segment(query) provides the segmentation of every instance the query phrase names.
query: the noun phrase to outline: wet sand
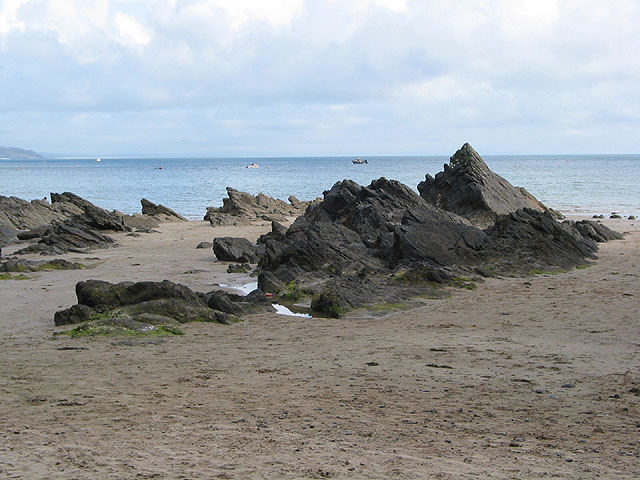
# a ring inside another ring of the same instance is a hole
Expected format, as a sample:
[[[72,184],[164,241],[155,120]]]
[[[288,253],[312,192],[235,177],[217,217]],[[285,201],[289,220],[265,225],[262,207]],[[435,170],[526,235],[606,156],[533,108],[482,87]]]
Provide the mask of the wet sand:
[[[245,236],[253,240],[271,226],[212,228],[205,222],[162,224],[159,234],[115,235],[121,247],[62,257],[89,265],[86,270],[28,273],[29,279],[0,281],[0,477],[13,478],[442,478],[637,478],[640,463],[640,221],[605,220],[610,227],[627,233],[624,240],[601,244],[598,260],[589,268],[555,275],[487,280],[472,291],[456,289],[448,299],[426,300],[421,308],[374,317],[355,311],[344,319],[302,318],[272,314],[250,316],[237,325],[187,324],[184,336],[154,339],[54,337],[53,313],[75,303],[74,283],[91,277],[110,281],[168,279],[201,291],[213,290],[218,283],[242,283],[250,278],[225,274],[227,264],[216,262],[210,249],[195,249],[196,244],[220,236]]]

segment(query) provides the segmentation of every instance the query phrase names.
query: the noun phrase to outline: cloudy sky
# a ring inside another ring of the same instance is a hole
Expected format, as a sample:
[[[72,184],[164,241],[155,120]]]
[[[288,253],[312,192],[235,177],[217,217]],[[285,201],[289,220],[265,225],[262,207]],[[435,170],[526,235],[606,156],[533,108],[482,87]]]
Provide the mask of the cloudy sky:
[[[640,153],[640,0],[31,0],[0,0],[0,145],[25,147],[44,152],[107,155],[127,154],[176,156],[403,155],[451,154],[467,140],[481,153]]]

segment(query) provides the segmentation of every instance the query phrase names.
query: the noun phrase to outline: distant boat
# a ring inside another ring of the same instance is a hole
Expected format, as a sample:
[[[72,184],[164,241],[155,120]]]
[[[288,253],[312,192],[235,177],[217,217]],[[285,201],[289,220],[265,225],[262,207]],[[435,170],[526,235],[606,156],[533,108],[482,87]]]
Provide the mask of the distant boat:
[[[245,167],[248,168],[259,168],[259,164],[255,163],[253,163],[247,166]]]
[[[100,162],[103,160],[101,158],[97,158],[96,161],[96,162]]]
[[[356,157],[358,158],[352,160],[352,163],[355,164],[368,164],[368,160],[366,159],[361,159],[360,157]]]

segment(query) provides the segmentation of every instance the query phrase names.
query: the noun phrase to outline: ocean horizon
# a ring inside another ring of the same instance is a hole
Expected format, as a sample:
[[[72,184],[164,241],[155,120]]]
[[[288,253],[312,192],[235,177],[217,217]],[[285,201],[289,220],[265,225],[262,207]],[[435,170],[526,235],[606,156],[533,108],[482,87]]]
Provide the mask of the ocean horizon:
[[[435,176],[449,160],[449,156],[370,156],[366,165],[352,164],[353,157],[282,157],[194,158],[113,157],[67,158],[0,161],[0,194],[30,200],[48,197],[51,192],[70,191],[106,209],[132,213],[141,212],[140,199],[145,198],[173,209],[189,219],[202,219],[208,206],[221,206],[227,186],[254,194],[262,193],[285,200],[292,194],[300,200],[309,200],[320,196],[338,181],[349,179],[363,185],[381,177],[400,181],[415,190],[427,173]],[[614,212],[624,216],[640,215],[640,154],[594,154],[590,155],[488,155],[483,157],[490,168],[516,186],[524,187],[546,205],[568,215],[610,214]],[[251,164],[257,164],[258,168],[246,168]]]

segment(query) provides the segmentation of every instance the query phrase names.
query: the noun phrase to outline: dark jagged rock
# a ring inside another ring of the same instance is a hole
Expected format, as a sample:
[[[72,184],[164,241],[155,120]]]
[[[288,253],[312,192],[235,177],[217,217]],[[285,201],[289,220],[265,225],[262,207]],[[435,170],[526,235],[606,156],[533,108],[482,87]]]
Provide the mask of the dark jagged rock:
[[[21,240],[31,240],[41,238],[46,234],[50,233],[51,229],[51,225],[43,226],[30,230],[17,233],[17,238]]]
[[[290,203],[260,193],[256,196],[227,187],[228,198],[223,199],[223,207],[208,207],[204,219],[210,222],[213,226],[236,225],[247,225],[256,220],[279,221],[285,221],[288,217],[300,215],[311,202],[301,202],[294,197],[290,197]]]
[[[594,258],[598,248],[596,242],[590,238],[583,237],[578,229],[559,223],[550,213],[529,209],[521,209],[516,212],[498,217],[496,223],[485,231],[490,240],[487,250],[488,257],[493,265],[505,272],[522,273],[528,273],[534,269],[549,267],[569,268],[584,263],[586,258]]]
[[[273,273],[269,271],[262,271],[258,276],[258,281],[260,288],[263,292],[268,293],[277,294],[283,292],[285,288],[285,283],[281,280]]]
[[[68,202],[59,203],[54,205],[42,200],[27,201],[16,197],[6,197],[0,195],[0,225],[16,230],[29,230],[50,224],[55,221],[63,221],[71,217],[82,213],[82,209]]]
[[[63,223],[51,227],[47,234],[42,237],[38,243],[28,246],[14,253],[19,254],[30,254],[39,253],[43,255],[56,255],[68,252],[85,253],[92,249],[105,248],[110,247],[115,245],[115,241],[111,237],[101,234],[83,226],[74,227],[67,224]]]
[[[444,164],[444,171],[437,174],[434,178],[427,174],[424,181],[417,186],[420,194],[427,202],[444,210],[452,212],[464,217],[481,228],[485,228],[493,224],[499,215],[509,214],[523,208],[529,208],[541,211],[548,209],[523,188],[513,186],[504,178],[491,171],[479,154],[467,143],[451,157],[449,165]]]
[[[89,320],[96,312],[91,308],[85,305],[77,304],[67,309],[59,311],[54,314],[54,324],[57,326],[68,325],[81,323]]]
[[[256,253],[256,246],[246,239],[245,238],[223,237],[218,237],[213,239],[213,251],[218,259],[222,261],[227,261],[241,263],[255,263],[257,258]]]
[[[157,205],[146,199],[141,199],[142,210],[142,214],[148,216],[152,217],[160,223],[164,222],[181,221],[188,221],[187,219],[171,209],[162,205]]]
[[[206,294],[207,305],[213,309],[222,311],[231,315],[242,316],[249,314],[265,312],[273,312],[274,308],[261,290],[255,290],[244,296],[233,294],[218,290]]]
[[[53,193],[50,194],[52,204],[63,203],[65,202],[73,204],[82,210],[82,214],[76,215],[65,221],[72,226],[85,226],[89,228],[98,230],[121,231],[127,231],[131,230],[124,224],[122,217],[115,212],[110,212],[97,206],[86,200],[70,192],[65,192],[61,194]]]
[[[482,243],[484,235],[462,218],[429,205],[417,194],[401,183],[381,178],[364,187],[348,180],[336,183],[331,190],[325,193],[325,201],[308,209],[286,232],[278,228],[260,238],[259,243],[265,245],[265,252],[260,261],[260,267],[278,274],[277,268],[283,266],[296,274],[314,271],[351,273],[363,268],[382,270],[400,263],[428,260],[431,254],[421,251],[427,245],[434,245],[451,259],[457,255],[471,255]],[[469,239],[470,248],[462,239]]]
[[[170,326],[176,322],[181,323],[196,321],[230,324],[239,321],[238,316],[258,312],[275,311],[262,292],[257,290],[244,297],[219,291],[210,292],[206,294],[192,291],[186,286],[167,281],[159,282],[122,282],[115,284],[98,280],[88,280],[76,284],[76,293],[78,304],[56,313],[54,319],[55,325],[65,325],[84,322],[109,322],[114,319],[143,323],[149,325],[159,325]]]
[[[364,187],[347,180],[335,184],[332,189],[324,194],[324,201],[309,208],[287,230],[273,223],[271,233],[261,236],[258,242],[264,251],[260,254],[258,284],[262,290],[285,296],[293,283],[299,291],[315,291],[320,294],[313,299],[312,306],[334,316],[350,309],[381,302],[402,302],[419,295],[433,295],[433,284],[469,287],[468,275],[527,274],[538,269],[569,268],[583,263],[594,256],[597,246],[594,240],[611,238],[589,222],[578,225],[560,224],[550,212],[530,209],[520,209],[507,215],[497,215],[494,226],[486,230],[481,230],[462,217],[429,204],[409,188],[397,182],[381,178]]]
[[[591,239],[599,243],[624,238],[621,234],[612,230],[604,225],[599,223],[587,220],[583,220],[575,222],[568,220],[562,223],[577,229],[583,237]]]

